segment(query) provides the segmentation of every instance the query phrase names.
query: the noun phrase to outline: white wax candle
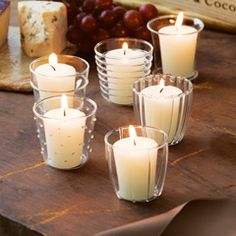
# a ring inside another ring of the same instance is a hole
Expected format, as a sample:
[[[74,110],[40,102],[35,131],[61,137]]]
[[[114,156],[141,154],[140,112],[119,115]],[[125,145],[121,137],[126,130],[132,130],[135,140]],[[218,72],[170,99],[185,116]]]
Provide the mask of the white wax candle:
[[[115,49],[110,51],[106,53],[107,72],[109,92],[109,99],[114,103],[124,105],[128,105],[133,103],[132,90],[132,83],[137,79],[144,76],[145,60],[145,51],[140,49],[132,49],[128,48],[126,49],[120,48],[122,49]]]
[[[161,52],[162,68],[164,74],[169,74],[178,75],[182,76],[189,77],[193,74],[196,48],[197,40],[198,33],[196,29],[192,27],[184,25],[177,27],[173,25],[164,27],[159,30],[160,48]]]
[[[168,142],[171,142],[175,135],[177,130],[178,124],[180,99],[177,95],[181,94],[182,90],[176,87],[172,86],[167,86],[156,85],[145,88],[141,91],[141,95],[144,95],[144,107],[145,113],[144,111],[145,116],[142,118],[146,119],[141,122],[147,126],[154,127],[160,129],[164,131],[168,134]],[[142,110],[142,104],[141,107]]]
[[[47,159],[47,163],[51,166],[61,169],[69,169],[78,166],[80,163],[83,152],[85,121],[85,114],[78,110],[70,108],[66,108],[66,115],[62,109],[59,108],[48,111],[44,116],[44,126],[46,139],[48,160]]]
[[[137,136],[135,140],[136,145],[135,146],[131,137],[118,140],[113,146],[115,161],[119,187],[119,195],[123,198],[127,200],[136,201],[142,201],[150,198],[154,195],[155,185],[156,171],[157,143],[152,139],[145,137],[141,137]]]
[[[44,90],[40,92],[40,99],[54,95],[59,95],[62,93],[60,92],[69,91],[73,91],[75,87],[76,70],[73,66],[61,63],[57,63],[57,60],[56,62],[45,64],[39,66],[35,69],[35,73],[37,77],[37,81],[39,90]],[[50,91],[53,91],[54,93],[50,93]]]

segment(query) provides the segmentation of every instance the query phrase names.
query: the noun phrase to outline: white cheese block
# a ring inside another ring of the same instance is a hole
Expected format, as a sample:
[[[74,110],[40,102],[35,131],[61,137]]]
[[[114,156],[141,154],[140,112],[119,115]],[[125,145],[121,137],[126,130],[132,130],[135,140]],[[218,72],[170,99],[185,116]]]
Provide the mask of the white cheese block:
[[[66,46],[67,19],[67,15],[66,6],[62,3],[58,2],[40,1],[22,1],[18,3],[18,10],[20,23],[21,39],[21,43],[23,47],[26,54],[31,57],[37,57],[49,55],[53,52],[59,55]]]
[[[0,0],[0,48],[5,42],[7,37],[8,31],[9,21],[10,5],[10,1],[8,0]]]

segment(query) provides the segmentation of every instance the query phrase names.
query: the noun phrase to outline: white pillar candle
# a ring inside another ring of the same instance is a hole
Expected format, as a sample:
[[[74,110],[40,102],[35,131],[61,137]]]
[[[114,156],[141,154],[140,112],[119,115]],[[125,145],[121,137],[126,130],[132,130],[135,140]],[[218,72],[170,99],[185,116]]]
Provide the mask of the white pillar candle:
[[[109,93],[109,98],[111,102],[118,104],[125,105],[133,103],[132,90],[132,83],[137,79],[144,76],[145,62],[145,51],[140,49],[132,49],[128,48],[128,44],[124,43],[122,48],[112,50],[106,53],[107,72]]]
[[[196,48],[197,40],[198,33],[196,29],[190,26],[182,25],[183,16],[180,12],[175,25],[167,26],[164,27],[159,30],[160,48],[161,52],[162,68],[164,74],[169,74],[178,75],[182,76],[189,77],[193,74],[194,70],[194,65]]]
[[[40,93],[40,99],[54,95],[60,95],[60,92],[69,91],[73,91],[75,87],[76,70],[73,66],[61,63],[57,63],[57,57],[54,53],[49,56],[49,63],[38,66],[35,70],[35,71],[37,78],[38,89],[41,90]],[[50,91],[52,91],[55,93],[50,93]],[[58,94],[56,93],[54,92],[58,92]]]
[[[121,139],[115,142],[113,146],[115,162],[118,179],[119,189],[119,195],[124,199],[134,201],[142,201],[150,198],[154,195],[155,185],[156,172],[157,144],[154,140],[146,137],[130,137]]]
[[[154,127],[160,129],[164,131],[168,134],[168,142],[172,141],[176,133],[178,127],[178,123],[180,104],[180,99],[177,95],[182,94],[182,90],[176,87],[172,86],[165,86],[162,79],[159,85],[150,86],[142,90],[140,95],[140,99],[145,99],[140,104],[144,103],[144,113],[141,111],[142,114],[146,114],[141,118],[146,119],[141,121],[146,126]],[[142,106],[141,104],[141,110]]]
[[[86,119],[84,113],[76,109],[68,108],[67,105],[63,105],[67,100],[63,95],[62,102],[62,108],[53,109],[45,113],[44,118],[44,126],[46,139],[47,149],[47,157],[48,155],[47,163],[51,166],[61,169],[69,169],[78,166],[80,163],[83,152],[84,136],[85,123]]]

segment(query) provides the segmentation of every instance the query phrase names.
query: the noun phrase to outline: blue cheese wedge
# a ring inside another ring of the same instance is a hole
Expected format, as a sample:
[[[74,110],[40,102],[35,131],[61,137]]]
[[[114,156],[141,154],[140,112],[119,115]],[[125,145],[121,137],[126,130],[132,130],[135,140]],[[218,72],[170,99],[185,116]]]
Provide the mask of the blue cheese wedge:
[[[57,54],[61,53],[66,46],[67,19],[67,15],[66,6],[62,3],[58,2],[40,1],[22,1],[18,3],[18,10],[20,23],[21,39],[21,43],[24,50],[27,55],[31,57],[38,57],[48,55],[53,52]]]
[[[0,48],[5,42],[7,37],[8,31],[9,21],[10,5],[10,1],[8,0],[0,0]]]

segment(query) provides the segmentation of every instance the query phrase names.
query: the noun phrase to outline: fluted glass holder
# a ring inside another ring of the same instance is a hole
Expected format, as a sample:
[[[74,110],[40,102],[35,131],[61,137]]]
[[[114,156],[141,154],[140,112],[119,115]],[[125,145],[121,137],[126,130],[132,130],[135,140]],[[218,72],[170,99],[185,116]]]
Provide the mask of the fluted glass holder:
[[[95,115],[97,108],[96,102],[88,98],[81,99],[80,97],[72,96],[67,96],[68,104],[69,107],[64,115],[61,105],[61,96],[56,96],[54,97],[47,98],[35,103],[33,107],[37,128],[37,134],[40,142],[42,155],[45,162],[50,166],[59,169],[74,169],[83,166],[88,161],[89,153],[92,151],[91,146],[91,142],[94,136],[93,133],[94,125],[96,120]]]
[[[148,22],[147,26],[152,36],[152,42],[154,46],[154,59],[155,71],[165,74],[170,74],[178,76],[183,76],[191,80],[195,79],[198,75],[198,72],[195,68],[195,62],[197,42],[199,34],[204,28],[204,24],[199,18],[184,17],[183,24],[179,28],[175,27],[177,15],[168,15],[153,19]]]
[[[130,38],[113,38],[103,41],[99,42],[95,47],[95,58],[99,80],[101,93],[103,97],[108,101],[116,104],[123,105],[133,105],[132,92],[132,83],[137,79],[146,75],[150,74],[152,65],[153,53],[153,47],[149,42],[142,40]],[[122,47],[124,43],[128,43],[128,49],[123,50]]]
[[[139,123],[144,126],[149,126],[157,128],[162,130],[166,132],[168,136],[168,141],[169,145],[173,145],[179,143],[183,139],[187,125],[191,107],[192,102],[192,98],[193,88],[191,81],[183,77],[177,76],[158,74],[153,74],[138,80],[134,82],[133,86],[134,100],[134,107],[135,115]],[[161,93],[160,82],[162,80],[164,80],[165,86]]]
[[[79,57],[67,55],[57,55],[58,63],[58,67],[60,71],[53,71],[53,68],[45,69],[45,65],[48,65],[48,57],[44,56],[39,58],[35,60],[30,64],[31,78],[30,84],[33,89],[35,102],[37,102],[45,98],[64,94],[69,95],[74,95],[79,97],[84,98],[86,94],[86,88],[88,84],[89,67],[89,63],[85,60]],[[60,66],[63,65],[63,68]]]
[[[105,141],[106,159],[107,159],[110,176],[115,192],[118,198],[134,202],[148,202],[161,195],[164,185],[167,167],[168,155],[168,147],[167,136],[165,132],[154,128],[138,126],[135,126],[137,136],[134,144],[132,139],[129,136],[128,127],[122,127],[116,130],[110,131],[105,135]]]

